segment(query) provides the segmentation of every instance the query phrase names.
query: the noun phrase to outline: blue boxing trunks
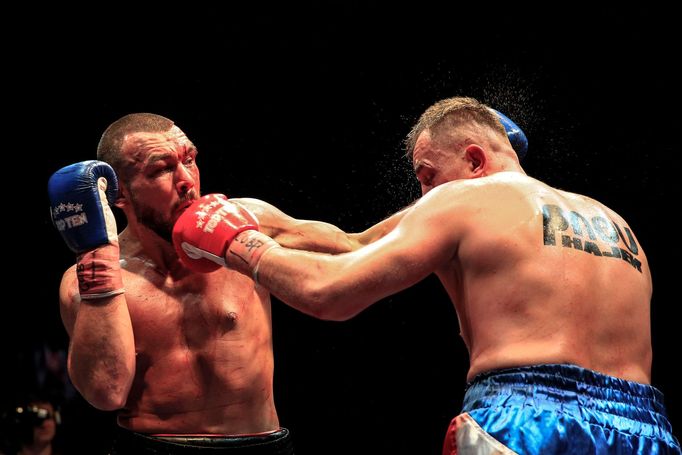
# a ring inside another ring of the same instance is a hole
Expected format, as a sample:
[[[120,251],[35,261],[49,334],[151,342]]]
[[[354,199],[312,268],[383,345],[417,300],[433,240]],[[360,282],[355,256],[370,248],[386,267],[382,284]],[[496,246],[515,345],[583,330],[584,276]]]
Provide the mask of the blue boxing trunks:
[[[645,454],[650,455],[681,454],[680,444],[672,434],[671,427],[666,415],[661,392],[651,386],[620,379],[575,366],[558,364],[505,369],[479,375],[468,385],[461,414],[451,421],[444,443],[443,455],[536,454]]]
[[[271,455],[294,455],[291,437],[288,430],[283,428],[277,431],[253,435],[221,436],[148,435],[133,432],[119,427],[116,433],[113,446],[110,455],[186,455],[200,454]]]

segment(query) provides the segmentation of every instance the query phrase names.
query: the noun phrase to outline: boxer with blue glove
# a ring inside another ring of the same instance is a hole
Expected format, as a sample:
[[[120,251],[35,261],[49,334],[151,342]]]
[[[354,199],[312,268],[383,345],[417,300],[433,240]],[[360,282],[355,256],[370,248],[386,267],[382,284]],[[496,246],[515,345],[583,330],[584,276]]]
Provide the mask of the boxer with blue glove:
[[[332,253],[349,251],[379,238],[396,224],[400,214],[361,234],[347,234],[328,223],[293,219],[267,203],[253,199],[232,199],[219,195],[201,196],[197,148],[174,122],[157,114],[137,113],[119,118],[105,130],[98,147],[97,160],[74,164],[56,172],[49,182],[52,220],[71,250],[78,255],[78,264],[65,271],[60,288],[61,316],[70,338],[69,375],[86,400],[99,409],[117,411],[118,426],[111,455],[169,453],[292,454],[292,441],[287,429],[280,427],[273,395],[273,360],[270,294],[251,279],[215,263],[224,252],[226,230],[259,229],[282,245]],[[176,220],[189,211],[195,217],[193,226],[186,226],[191,243],[174,248]],[[127,228],[117,235],[111,205],[124,212]],[[198,231],[205,235],[203,241],[193,237]]]
[[[256,272],[258,282],[287,304],[317,318],[346,321],[376,302],[435,273],[447,291],[458,316],[459,326],[452,329],[461,334],[469,353],[470,364],[462,412],[450,422],[443,444],[443,455],[517,454],[681,454],[680,447],[667,418],[662,393],[650,384],[652,354],[650,316],[652,281],[647,259],[631,228],[620,215],[594,199],[560,190],[526,175],[518,160],[527,150],[525,136],[511,120],[472,98],[457,97],[439,101],[425,111],[409,133],[405,144],[424,194],[379,241],[337,256],[289,249],[273,242],[244,216],[232,217],[219,241],[197,229],[197,211],[186,211],[176,224],[175,244],[198,260],[214,260],[250,277]],[[221,209],[221,216],[239,209]]]

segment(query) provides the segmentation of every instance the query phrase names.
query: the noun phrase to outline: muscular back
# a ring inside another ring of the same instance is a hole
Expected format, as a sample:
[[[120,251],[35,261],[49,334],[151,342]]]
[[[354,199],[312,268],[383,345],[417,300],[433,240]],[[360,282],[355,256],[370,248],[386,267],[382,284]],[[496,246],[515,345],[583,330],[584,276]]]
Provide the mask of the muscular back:
[[[436,271],[456,305],[462,335],[470,351],[471,363],[469,378],[484,371],[512,366],[545,363],[572,363],[618,377],[645,383],[650,381],[651,352],[649,310],[651,293],[651,281],[647,260],[631,229],[621,217],[598,202],[582,196],[557,190],[519,173],[500,173],[485,178],[442,185],[440,199],[450,199],[458,219],[449,222],[458,240],[454,258]]]

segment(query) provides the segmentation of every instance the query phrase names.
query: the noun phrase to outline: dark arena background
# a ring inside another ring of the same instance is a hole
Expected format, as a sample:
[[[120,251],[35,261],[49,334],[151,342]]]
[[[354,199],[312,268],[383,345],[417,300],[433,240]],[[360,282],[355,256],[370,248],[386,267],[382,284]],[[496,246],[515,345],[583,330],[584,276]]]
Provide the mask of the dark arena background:
[[[14,191],[8,200],[30,199],[5,216],[10,257],[5,278],[2,411],[4,416],[13,402],[37,383],[61,384],[63,423],[58,430],[63,454],[105,454],[114,423],[113,415],[92,409],[67,383],[60,383],[59,365],[68,343],[59,315],[57,290],[62,273],[75,259],[50,223],[46,185],[51,174],[62,166],[94,157],[99,137],[107,125],[128,112],[154,112],[174,119],[198,147],[203,193],[221,192],[233,197],[260,197],[295,217],[329,221],[348,231],[360,231],[413,201],[420,193],[409,163],[403,158],[402,141],[419,114],[436,100],[457,95],[473,96],[507,114],[527,132],[530,150],[523,165],[528,174],[559,188],[595,197],[622,215],[636,234],[649,259],[655,287],[652,305],[653,385],[663,391],[676,436],[682,428],[680,358],[678,229],[673,218],[679,210],[679,72],[680,49],[671,11],[620,7],[518,9],[515,4],[471,6],[418,3],[402,7],[377,3],[332,2],[327,4],[212,6],[144,11],[137,9],[96,12],[58,9],[24,12],[21,30],[10,42],[5,92],[12,100],[5,178]],[[439,454],[448,421],[458,413],[463,395],[468,357],[458,333],[456,314],[437,278],[431,276],[412,288],[381,301],[348,322],[317,321],[273,300],[275,398],[282,425],[291,429],[298,454]]]

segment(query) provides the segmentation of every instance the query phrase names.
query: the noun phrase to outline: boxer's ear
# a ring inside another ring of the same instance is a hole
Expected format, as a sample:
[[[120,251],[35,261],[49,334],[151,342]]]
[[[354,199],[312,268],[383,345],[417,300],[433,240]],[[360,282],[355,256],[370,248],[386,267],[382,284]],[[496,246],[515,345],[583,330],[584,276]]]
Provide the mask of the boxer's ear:
[[[485,175],[484,173],[488,159],[485,150],[476,144],[470,144],[465,149],[465,158],[468,163],[468,167],[471,177],[481,177]]]

